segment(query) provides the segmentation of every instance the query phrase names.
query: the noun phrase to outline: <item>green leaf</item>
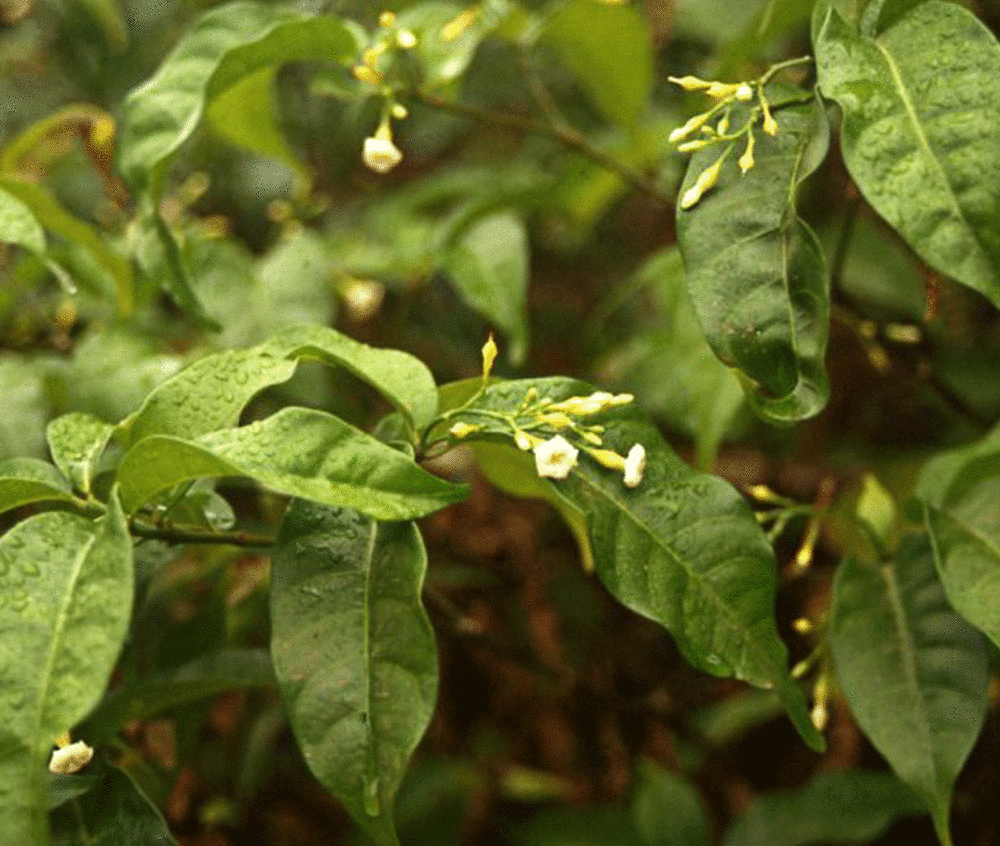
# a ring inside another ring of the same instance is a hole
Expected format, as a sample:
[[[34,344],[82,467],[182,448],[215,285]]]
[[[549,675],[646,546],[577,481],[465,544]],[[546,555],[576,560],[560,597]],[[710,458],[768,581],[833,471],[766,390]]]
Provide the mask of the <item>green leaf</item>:
[[[632,7],[580,0],[570,0],[560,6],[549,18],[542,31],[542,39],[554,48],[562,61],[576,76],[597,108],[610,120],[628,127],[635,128],[645,111],[654,80],[654,56],[651,36],[644,18]]]
[[[41,457],[45,454],[44,431],[45,423],[51,413],[49,408],[47,379],[52,358],[40,356],[25,356],[6,350],[0,358],[0,394],[4,399],[4,410],[0,420],[0,458],[23,456]],[[4,292],[0,291],[0,302]]]
[[[430,423],[437,411],[437,391],[431,371],[419,360],[403,351],[371,347],[326,327],[314,326],[291,327],[276,335],[258,348],[265,354],[288,358],[320,360],[332,366],[341,366],[376,389],[402,413],[408,422],[421,429]]]
[[[604,468],[582,452],[567,480],[554,483],[559,492],[587,517],[589,534],[598,576],[617,599],[632,610],[661,624],[673,635],[681,651],[693,665],[714,675],[735,677],[761,687],[775,688],[802,737],[813,746],[822,747],[822,739],[810,721],[802,693],[788,676],[786,648],[778,636],[774,615],[776,568],[772,550],[749,507],[732,487],[719,478],[695,473],[675,455],[654,427],[635,412],[618,410],[585,418],[585,422],[605,425],[604,446],[624,456],[636,442],[646,447],[646,470],[642,482],[634,489],[626,488],[619,473]],[[510,426],[481,412],[515,412],[530,388],[551,401],[591,394],[592,388],[584,383],[558,378],[494,382],[468,406],[469,411],[450,418],[483,427],[466,438],[470,443],[482,438],[511,444]],[[532,433],[547,439],[544,428]]]
[[[478,467],[492,484],[500,490],[518,497],[542,499],[554,507],[572,533],[579,549],[583,568],[588,572],[594,570],[594,559],[588,534],[586,516],[581,510],[562,494],[559,488],[550,480],[538,476],[533,457],[512,445],[481,441],[468,444]]]
[[[712,465],[720,445],[745,403],[740,383],[731,370],[717,359],[708,345],[693,310],[685,284],[683,267],[678,249],[673,246],[649,258],[636,274],[636,283],[650,289],[650,295],[656,304],[654,328],[634,335],[610,354],[599,369],[603,376],[626,390],[633,392],[644,409],[695,440],[698,468],[706,470]]]
[[[226,648],[197,657],[174,669],[155,673],[150,676],[117,688],[106,695],[80,728],[96,741],[113,736],[128,722],[134,720],[147,720],[165,711],[207,699],[227,691],[260,687],[270,687],[276,684],[270,655],[266,650],[245,648]]]
[[[55,738],[78,722],[96,703],[104,689],[125,636],[133,598],[131,541],[122,511],[113,492],[107,516],[95,522],[62,511],[36,515],[14,526],[0,540],[0,707],[0,783],[5,813],[0,814],[0,843],[41,844],[47,842],[46,760]]]
[[[171,436],[150,436],[139,441],[123,458],[118,471],[123,506],[130,514],[159,492],[191,479],[215,476],[246,476],[275,491],[334,506],[350,506],[380,520],[412,519],[435,511],[466,496],[466,489],[430,475],[406,456],[334,416],[321,411],[290,406],[262,421],[238,428],[220,430],[193,441]]]
[[[52,819],[52,846],[177,846],[161,813],[124,770],[109,764],[100,763],[101,780],[80,798],[72,799],[54,813]],[[88,768],[96,768],[98,764],[92,764]],[[76,776],[65,776],[68,780]]]
[[[39,459],[23,458],[15,458],[0,462],[0,513],[32,502],[51,501],[75,502],[65,479],[53,465]]]
[[[949,845],[948,814],[954,782],[983,725],[986,709],[987,662],[981,636],[951,609],[935,572],[929,545],[925,537],[913,535],[904,538],[892,562],[876,566],[850,557],[838,568],[834,583],[830,636],[840,686],[860,727],[893,768],[897,775],[923,798],[931,812],[940,841]]]
[[[924,814],[923,803],[912,791],[891,775],[857,770],[820,773],[802,788],[762,796],[729,827],[723,842],[724,846],[807,846],[818,843],[869,843],[874,841],[899,817]]]
[[[4,187],[0,189],[0,241],[24,247],[39,255],[43,255],[46,250],[46,242],[43,228],[29,207]]]
[[[1000,230],[995,226],[1000,210],[1000,46],[988,29],[967,10],[955,4],[932,1],[918,4],[875,38],[859,34],[836,10],[821,2],[814,11],[813,30],[819,85],[824,95],[837,101],[842,109],[841,145],[845,162],[864,198],[891,224],[927,263],[1000,304]]]
[[[465,301],[482,315],[510,340],[509,359],[515,365],[522,363],[527,352],[528,336],[527,309],[527,290],[529,270],[528,240],[523,222],[514,213],[503,211],[483,217],[466,228],[450,246],[443,260],[443,268]]]
[[[74,412],[59,417],[49,422],[46,428],[47,441],[55,464],[76,490],[90,495],[92,482],[98,462],[114,432],[115,427],[89,414]]]
[[[133,276],[131,267],[127,261],[110,248],[94,230],[80,219],[72,215],[61,206],[45,187],[8,177],[0,177],[0,189],[16,198],[29,209],[39,223],[51,231],[85,250],[114,283],[116,289],[119,313],[123,316],[130,315],[133,304]]]
[[[996,644],[1000,644],[1000,533],[995,517],[997,498],[1000,492],[1000,430],[995,430],[978,444],[938,456],[924,467],[916,493],[923,506],[924,521],[931,540],[936,566],[950,603],[959,613],[983,632]]]
[[[413,750],[428,724],[436,697],[437,663],[432,629],[419,599],[427,560],[418,531],[412,523],[377,523],[349,509],[335,509],[298,501],[287,511],[274,549],[272,584],[272,653],[282,695],[305,760],[322,784],[339,798],[358,824],[379,846],[398,843],[393,824],[393,801]]]
[[[632,815],[635,828],[646,846],[671,846],[676,843],[685,846],[706,846],[709,842],[709,822],[698,792],[692,783],[648,760],[640,761],[632,801]]]
[[[882,31],[893,24],[911,9],[926,0],[870,0],[865,6],[859,20],[859,28],[865,36],[876,36]]]
[[[794,421],[817,414],[827,402],[828,384],[823,364],[828,334],[829,299],[825,261],[816,235],[797,215],[794,201],[803,182],[825,158],[830,130],[820,103],[790,105],[774,112],[780,129],[774,138],[757,132],[754,167],[744,174],[735,161],[742,150],[733,150],[723,163],[717,184],[689,210],[677,209],[678,242],[685,262],[690,299],[710,345],[723,364],[740,369],[753,386],[747,395],[763,416],[776,421]],[[693,155],[681,191],[687,191],[705,169],[713,165],[721,152],[712,146]],[[736,127],[747,118],[742,109],[731,118]]]
[[[266,387],[286,381],[295,371],[295,362],[261,354],[259,347],[246,350],[232,350],[205,356],[161,384],[151,392],[140,409],[118,424],[114,437],[126,448],[150,435],[173,435],[194,438],[219,429],[235,426],[240,413],[252,397]]]
[[[296,174],[301,184],[309,184],[310,177],[307,167],[289,146],[279,130],[274,88],[277,69],[273,67],[265,67],[235,83],[216,97],[208,106],[206,115],[215,132],[231,143],[259,154],[278,160]]]
[[[193,132],[208,103],[235,84],[263,68],[294,60],[345,61],[355,52],[355,40],[341,22],[332,17],[302,17],[293,7],[253,2],[236,2],[211,10],[192,27],[151,79],[129,93],[123,105],[119,163],[126,180],[137,189],[149,185],[156,194],[168,159]]]

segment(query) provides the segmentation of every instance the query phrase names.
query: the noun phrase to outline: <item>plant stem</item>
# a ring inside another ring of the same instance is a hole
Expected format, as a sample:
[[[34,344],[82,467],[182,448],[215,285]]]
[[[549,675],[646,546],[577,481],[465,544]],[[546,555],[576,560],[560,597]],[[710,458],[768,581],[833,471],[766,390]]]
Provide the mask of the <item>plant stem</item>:
[[[134,520],[130,523],[130,531],[134,536],[146,539],[155,539],[180,544],[217,544],[253,548],[270,548],[273,544],[275,539],[245,531],[215,532],[202,531],[179,528],[163,528],[140,523]]]
[[[632,186],[642,191],[659,204],[670,207],[674,201],[662,192],[642,174],[619,161],[612,156],[592,146],[584,136],[561,121],[556,124],[508,113],[487,110],[446,100],[419,90],[414,90],[409,93],[418,101],[429,107],[480,122],[553,139],[605,169],[616,174]]]

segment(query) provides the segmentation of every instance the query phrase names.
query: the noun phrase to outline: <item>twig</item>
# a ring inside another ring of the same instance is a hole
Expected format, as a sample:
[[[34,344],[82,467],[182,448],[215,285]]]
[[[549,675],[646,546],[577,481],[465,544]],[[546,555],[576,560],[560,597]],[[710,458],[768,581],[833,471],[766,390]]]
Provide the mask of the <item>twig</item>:
[[[244,531],[219,532],[197,531],[179,528],[163,528],[140,523],[134,520],[130,523],[130,531],[136,537],[159,540],[180,544],[215,544],[254,548],[268,548],[274,545],[274,539]]]

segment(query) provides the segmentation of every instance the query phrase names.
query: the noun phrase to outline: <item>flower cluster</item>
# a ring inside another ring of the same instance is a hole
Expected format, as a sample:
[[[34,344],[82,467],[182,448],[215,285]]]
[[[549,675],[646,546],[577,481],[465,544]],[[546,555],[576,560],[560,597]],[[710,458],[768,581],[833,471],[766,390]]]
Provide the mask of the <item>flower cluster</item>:
[[[705,168],[680,198],[679,205],[682,210],[692,209],[716,183],[723,164],[739,140],[745,138],[745,145],[737,163],[743,175],[755,166],[754,154],[755,140],[754,130],[759,120],[763,133],[774,137],[779,128],[765,94],[764,86],[776,72],[786,67],[802,63],[802,58],[775,65],[758,79],[735,83],[705,80],[692,76],[668,77],[670,81],[687,91],[699,91],[716,101],[708,110],[693,117],[670,134],[669,141],[682,153],[692,152],[712,146],[724,146],[722,152],[711,165]],[[730,123],[736,113],[742,116],[742,124],[733,129]],[[735,106],[745,104],[744,110],[737,112]]]
[[[585,422],[583,418],[631,403],[635,398],[630,394],[614,394],[598,391],[586,396],[575,396],[559,401],[539,397],[535,388],[530,387],[520,405],[512,413],[464,407],[458,412],[489,418],[493,422],[501,421],[510,432],[518,449],[533,452],[538,476],[564,480],[577,464],[582,451],[604,467],[623,474],[623,484],[633,489],[641,483],[646,465],[646,451],[642,444],[634,444],[626,456],[604,447],[602,436],[605,430],[602,425]],[[482,431],[486,425],[461,421],[453,423],[448,431],[452,438],[461,439]],[[491,336],[483,348],[483,385],[485,389],[496,354],[496,346]]]
[[[410,50],[417,45],[416,36],[409,30],[397,27],[395,13],[385,11],[379,18],[381,33],[373,40],[372,45],[363,52],[362,61],[351,68],[351,73],[357,80],[377,87],[385,102],[382,118],[374,134],[364,140],[362,158],[366,166],[380,174],[386,173],[394,168],[402,161],[403,155],[393,141],[390,118],[403,119],[407,116],[407,109],[395,100],[392,88],[385,80],[387,65],[392,53],[397,50]]]

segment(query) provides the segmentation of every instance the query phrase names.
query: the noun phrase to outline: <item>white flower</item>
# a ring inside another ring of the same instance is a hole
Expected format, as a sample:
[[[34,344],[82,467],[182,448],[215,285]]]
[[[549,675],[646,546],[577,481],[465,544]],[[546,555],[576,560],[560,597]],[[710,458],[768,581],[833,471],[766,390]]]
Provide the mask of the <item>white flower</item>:
[[[532,449],[533,445],[531,436],[522,430],[515,431],[515,442],[519,449],[526,451]]]
[[[388,121],[383,121],[376,131],[375,135],[365,139],[362,156],[365,165],[376,172],[384,174],[396,167],[402,161],[403,155],[392,141],[391,132]]]
[[[636,443],[631,449],[625,460],[624,467],[624,484],[630,488],[634,488],[638,486],[642,480],[643,475],[646,463],[646,454],[643,445]]]
[[[538,476],[564,480],[577,462],[578,452],[568,441],[559,434],[550,439],[536,444],[533,448]]]
[[[81,740],[71,744],[55,749],[52,754],[48,767],[50,772],[63,775],[77,773],[93,759],[94,750]]]

